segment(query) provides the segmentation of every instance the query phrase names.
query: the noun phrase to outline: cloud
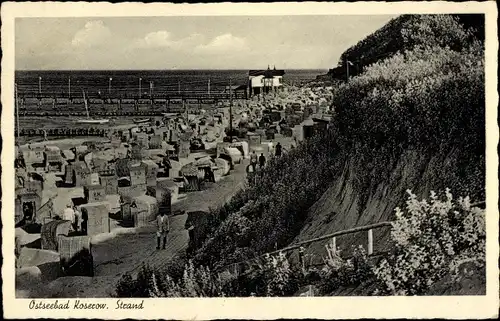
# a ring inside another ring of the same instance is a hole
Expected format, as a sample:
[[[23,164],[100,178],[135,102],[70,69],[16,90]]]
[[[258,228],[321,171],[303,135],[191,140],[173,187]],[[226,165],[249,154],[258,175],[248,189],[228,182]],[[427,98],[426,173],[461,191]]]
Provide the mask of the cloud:
[[[196,47],[196,51],[199,53],[207,53],[211,54],[226,53],[232,53],[236,52],[245,51],[249,49],[247,42],[244,38],[236,37],[231,34],[227,33],[216,37],[210,42],[204,46],[203,44]]]
[[[71,42],[73,47],[92,47],[99,46],[105,44],[108,40],[112,38],[112,34],[109,28],[105,25],[103,21],[99,20],[90,21],[85,24],[84,28],[76,32]]]
[[[167,31],[163,30],[161,31],[157,31],[149,33],[142,40],[142,45],[146,47],[161,47],[170,46],[172,42],[170,38],[170,33]]]
[[[203,36],[196,33],[184,38],[177,40],[172,39],[171,33],[165,30],[161,30],[148,33],[143,38],[135,40],[133,47],[140,48],[170,48],[179,50],[183,49],[187,49],[191,48],[195,46],[202,40]]]

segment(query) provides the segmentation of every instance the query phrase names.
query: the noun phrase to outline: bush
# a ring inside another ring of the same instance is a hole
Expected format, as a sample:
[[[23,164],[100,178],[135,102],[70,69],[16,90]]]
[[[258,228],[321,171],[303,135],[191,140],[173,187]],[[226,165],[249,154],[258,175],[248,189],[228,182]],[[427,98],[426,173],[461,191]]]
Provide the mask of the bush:
[[[473,37],[484,40],[484,21],[482,15],[459,15],[438,14],[434,15],[402,15],[391,20],[384,26],[357,43],[344,52],[340,57],[338,65],[341,66],[345,65],[346,59],[351,61],[355,64],[350,69],[352,75],[357,75],[367,67],[372,64],[382,59],[390,57],[398,52],[402,52],[412,50],[415,46],[422,45],[439,46],[443,47],[448,46],[455,50],[459,51],[468,45]]]
[[[452,171],[441,171],[437,167],[432,176],[431,185],[441,189],[451,185],[459,194],[468,194],[475,198],[484,198],[485,107],[484,74],[484,53],[481,43],[474,42],[459,52],[446,47],[434,46],[416,46],[414,50],[401,53],[370,66],[365,73],[336,89],[333,100],[335,112],[332,126],[334,130],[339,152],[352,159],[357,179],[357,191],[361,196],[369,194],[370,188],[387,179],[402,153],[410,149],[417,150],[424,159],[432,156],[451,159],[449,167]],[[476,177],[475,181],[467,178]],[[462,88],[468,88],[466,93]]]
[[[298,282],[299,275],[298,271],[292,268],[284,253],[280,253],[275,256],[266,255],[263,269],[266,279],[266,296],[289,296],[294,294],[298,289]]]
[[[136,279],[133,279],[130,273],[125,273],[119,280],[115,290],[117,297],[133,297],[137,298],[156,297],[160,296],[162,291],[159,286],[160,280],[161,275],[156,271],[147,265],[143,264],[139,271]]]
[[[232,295],[231,290],[231,287],[226,286],[234,279],[234,275],[222,276],[211,273],[210,269],[202,267],[195,267],[191,260],[185,267],[182,279],[176,282],[167,275],[166,278],[166,289],[165,296],[170,297],[212,297]]]
[[[319,289],[323,294],[327,295],[339,288],[343,286],[351,286],[358,285],[368,280],[373,277],[372,266],[368,260],[368,257],[366,252],[362,246],[357,247],[353,251],[352,257],[345,259],[340,256],[340,251],[331,244],[326,246],[327,256],[324,260],[325,264],[320,273]]]
[[[234,279],[234,275],[216,276],[209,269],[202,267],[195,268],[190,260],[183,269],[182,277],[176,280],[171,277],[163,271],[144,265],[141,268],[136,279],[133,279],[130,274],[123,275],[116,287],[116,293],[118,297],[208,297],[233,295],[231,283]]]
[[[177,282],[178,281],[182,278],[184,273],[184,269],[188,261],[187,255],[185,253],[181,253],[181,254],[175,256],[172,260],[168,262],[163,272],[161,273],[168,275],[173,280]]]
[[[396,208],[396,220],[393,224],[393,229],[391,236],[396,245],[394,251],[387,259],[383,259],[374,271],[382,285],[378,293],[401,295],[423,295],[432,284],[449,274],[457,275],[460,265],[467,262],[472,262],[479,268],[484,267],[485,261],[485,223],[484,210],[477,208],[471,208],[469,198],[460,198],[455,202],[450,191],[446,190],[446,196],[444,200],[439,200],[435,193],[431,193],[430,203],[425,200],[418,201],[415,195],[408,191],[409,195],[405,212]]]
[[[301,274],[298,269],[292,268],[287,259],[282,253],[276,256],[266,256],[261,264],[255,266],[244,274],[237,276],[231,273],[215,273],[209,269],[201,266],[196,267],[191,260],[184,267],[182,277],[176,280],[166,273],[145,265],[142,266],[136,279],[132,278],[130,274],[123,275],[116,287],[116,293],[118,297],[200,297],[253,296],[291,296],[298,290]]]

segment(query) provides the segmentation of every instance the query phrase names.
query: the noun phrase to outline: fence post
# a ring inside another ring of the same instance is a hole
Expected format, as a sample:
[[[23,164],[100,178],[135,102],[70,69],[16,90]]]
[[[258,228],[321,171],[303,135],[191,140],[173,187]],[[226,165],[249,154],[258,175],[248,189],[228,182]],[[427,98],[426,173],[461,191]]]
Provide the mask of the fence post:
[[[301,266],[304,271],[305,269],[304,252],[306,250],[302,247],[300,247],[299,250],[299,263]]]
[[[233,264],[233,272],[236,276],[238,273],[238,269],[237,264]]]
[[[368,231],[368,255],[372,255],[373,253],[373,231],[374,230],[370,229]]]

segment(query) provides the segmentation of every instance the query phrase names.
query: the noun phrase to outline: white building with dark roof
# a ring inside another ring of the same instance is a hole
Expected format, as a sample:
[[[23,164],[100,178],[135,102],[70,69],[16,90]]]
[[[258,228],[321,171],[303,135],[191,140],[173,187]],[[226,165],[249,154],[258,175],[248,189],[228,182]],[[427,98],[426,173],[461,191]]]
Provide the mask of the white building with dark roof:
[[[269,65],[267,70],[249,70],[248,87],[250,96],[258,95],[262,93],[267,93],[275,91],[279,89],[283,88],[283,77],[286,71],[282,70],[277,70],[274,66],[274,69],[270,69]]]

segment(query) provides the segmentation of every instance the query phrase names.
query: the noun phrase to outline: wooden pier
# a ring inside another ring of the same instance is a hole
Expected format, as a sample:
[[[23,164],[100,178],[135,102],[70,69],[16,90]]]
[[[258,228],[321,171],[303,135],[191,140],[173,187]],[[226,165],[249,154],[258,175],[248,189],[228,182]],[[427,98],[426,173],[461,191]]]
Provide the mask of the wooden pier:
[[[237,90],[232,92],[232,94],[225,92],[204,93],[200,92],[176,93],[157,93],[149,95],[139,95],[131,93],[124,93],[117,95],[100,95],[93,93],[88,93],[87,98],[91,101],[102,101],[108,103],[126,103],[144,101],[148,101],[154,104],[158,101],[167,103],[180,101],[198,103],[205,103],[207,104],[222,101],[227,101],[232,97],[234,99],[248,99],[248,95],[246,90]],[[66,92],[45,92],[41,93],[31,92],[26,92],[18,91],[18,97],[21,103],[28,101],[33,101],[49,103],[52,102],[58,104],[58,102],[72,103],[83,99],[80,97],[70,97]]]

